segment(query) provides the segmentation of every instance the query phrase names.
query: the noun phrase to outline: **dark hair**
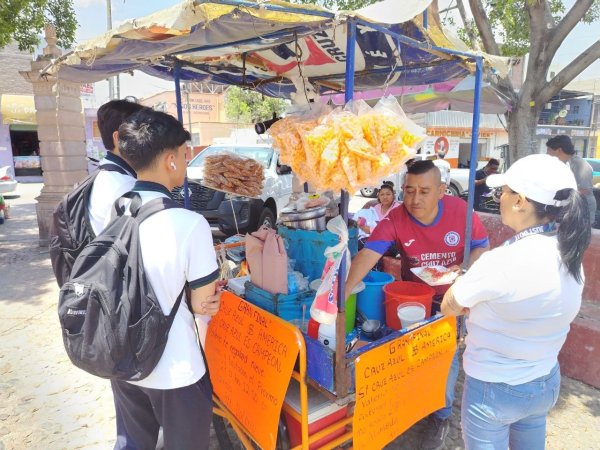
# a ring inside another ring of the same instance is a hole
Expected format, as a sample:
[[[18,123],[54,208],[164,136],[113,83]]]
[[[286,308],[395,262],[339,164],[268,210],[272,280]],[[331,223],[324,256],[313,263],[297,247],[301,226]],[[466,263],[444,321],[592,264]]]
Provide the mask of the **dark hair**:
[[[441,173],[438,167],[434,164],[433,160],[417,160],[407,167],[407,174],[415,175],[419,175],[424,174],[432,170],[437,174],[437,178],[441,184],[442,180],[441,179]]]
[[[538,218],[545,218],[559,222],[559,226],[557,235],[561,260],[569,272],[580,284],[582,280],[580,270],[584,253],[590,243],[591,233],[590,215],[585,198],[575,189],[561,189],[555,196],[555,200],[563,200],[567,203],[563,206],[558,206],[547,205],[528,199],[533,204],[535,212]]]
[[[383,189],[390,189],[393,193],[394,189],[394,183],[391,181],[385,180],[387,181],[383,181],[382,185],[380,186],[380,190]]]
[[[114,150],[113,133],[117,131],[122,123],[130,116],[141,109],[146,108],[142,105],[126,100],[111,100],[100,107],[97,112],[98,127],[100,132],[104,147],[108,150]]]
[[[490,158],[487,163],[486,165],[490,166],[491,165],[499,166],[500,164],[499,160],[498,160],[494,158]]]
[[[558,135],[551,138],[547,141],[546,146],[554,150],[562,149],[564,153],[571,155],[575,153],[575,149],[569,136],[563,135]]]
[[[183,127],[179,121],[170,115],[147,108],[145,108],[130,116],[119,128],[119,148],[122,155],[137,172],[152,166],[160,155],[166,151],[176,149],[190,139],[190,135]]]

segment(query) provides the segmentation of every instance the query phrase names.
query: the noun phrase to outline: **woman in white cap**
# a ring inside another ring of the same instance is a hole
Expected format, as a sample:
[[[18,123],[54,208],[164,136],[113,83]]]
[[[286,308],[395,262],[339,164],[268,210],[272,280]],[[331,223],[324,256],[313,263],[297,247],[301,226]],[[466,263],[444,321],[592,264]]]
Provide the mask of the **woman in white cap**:
[[[560,372],[557,357],[580,306],[584,280],[582,258],[590,240],[589,216],[585,200],[577,190],[575,178],[567,166],[549,155],[532,155],[518,160],[506,173],[488,176],[487,185],[497,189],[503,223],[513,229],[516,234],[501,246],[482,255],[464,276],[460,277],[446,293],[441,308],[445,315],[468,314],[468,333],[463,360],[465,379],[462,404],[462,431],[467,449],[495,449],[528,450],[544,449],[545,442],[546,416],[557,400],[560,387]]]

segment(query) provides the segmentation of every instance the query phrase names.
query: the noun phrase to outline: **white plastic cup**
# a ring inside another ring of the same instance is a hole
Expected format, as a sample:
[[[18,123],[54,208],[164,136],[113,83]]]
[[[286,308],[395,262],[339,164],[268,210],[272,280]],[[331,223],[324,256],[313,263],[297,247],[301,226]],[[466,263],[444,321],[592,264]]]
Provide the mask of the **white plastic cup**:
[[[416,323],[420,322],[424,320],[426,316],[426,310],[425,306],[420,303],[414,302],[407,302],[399,305],[397,309],[397,314],[400,320],[402,328],[406,328]]]

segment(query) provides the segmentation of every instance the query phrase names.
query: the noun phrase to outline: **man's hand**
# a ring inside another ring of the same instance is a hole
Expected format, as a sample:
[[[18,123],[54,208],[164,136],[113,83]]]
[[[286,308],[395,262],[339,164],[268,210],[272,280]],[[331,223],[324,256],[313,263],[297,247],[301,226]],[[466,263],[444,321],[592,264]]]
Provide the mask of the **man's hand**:
[[[211,296],[208,296],[205,301],[201,303],[201,310],[200,314],[211,316],[216,315],[220,307],[222,291],[220,290]]]

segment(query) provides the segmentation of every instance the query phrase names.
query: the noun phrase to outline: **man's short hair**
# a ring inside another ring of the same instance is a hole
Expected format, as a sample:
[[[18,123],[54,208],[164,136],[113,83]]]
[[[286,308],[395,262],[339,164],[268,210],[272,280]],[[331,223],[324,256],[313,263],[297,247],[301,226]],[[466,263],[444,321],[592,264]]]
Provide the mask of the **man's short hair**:
[[[113,134],[127,118],[144,107],[143,105],[126,100],[111,100],[100,107],[97,112],[98,126],[104,146],[107,150],[114,150]]]
[[[413,175],[421,175],[433,170],[436,174],[441,184],[441,173],[438,167],[434,164],[433,160],[418,160],[407,166],[407,170],[406,175],[410,174]],[[405,179],[406,182],[406,176]]]
[[[144,108],[127,118],[119,128],[119,149],[122,155],[137,172],[155,164],[158,157],[166,151],[176,149],[190,139],[190,134],[183,127],[179,121],[172,116],[149,108]]]
[[[558,135],[551,138],[547,141],[546,146],[554,150],[562,149],[564,153],[571,155],[575,153],[575,149],[569,136],[563,135]]]
[[[499,160],[498,160],[494,158],[490,158],[487,163],[486,165],[489,166],[499,166],[500,164]]]

